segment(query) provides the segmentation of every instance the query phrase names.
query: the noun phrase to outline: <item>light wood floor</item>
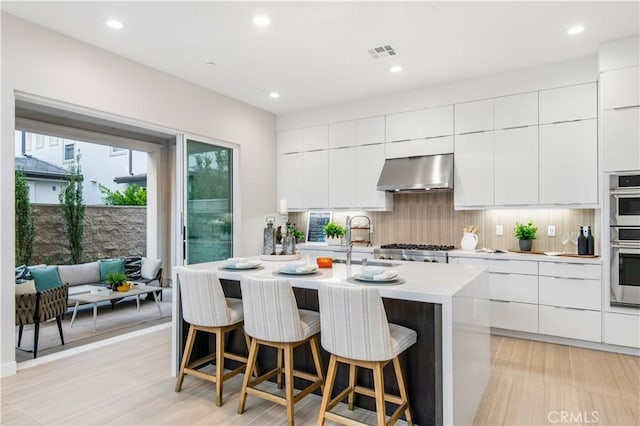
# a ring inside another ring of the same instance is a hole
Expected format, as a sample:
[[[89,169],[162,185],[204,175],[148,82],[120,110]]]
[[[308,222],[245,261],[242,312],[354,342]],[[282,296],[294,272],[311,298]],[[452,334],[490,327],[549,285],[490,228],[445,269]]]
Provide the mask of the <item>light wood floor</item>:
[[[47,425],[54,424],[77,425],[102,424],[134,425],[177,425],[200,424],[230,425],[237,424],[275,425],[286,423],[286,413],[283,407],[249,396],[244,415],[236,414],[241,375],[225,383],[224,406],[219,408],[214,405],[215,390],[212,384],[187,376],[181,393],[174,393],[175,380],[170,374],[170,328],[25,370],[2,380],[1,425]],[[477,424],[595,424],[638,425],[640,421],[640,358],[503,337],[492,337],[493,372],[490,383],[476,418]],[[311,395],[296,404],[296,423],[300,425],[316,424],[320,398]],[[547,417],[552,410],[582,413],[582,422],[554,422],[555,417]],[[361,420],[374,421],[368,413],[356,413]],[[597,412],[598,422],[583,416],[591,414]]]

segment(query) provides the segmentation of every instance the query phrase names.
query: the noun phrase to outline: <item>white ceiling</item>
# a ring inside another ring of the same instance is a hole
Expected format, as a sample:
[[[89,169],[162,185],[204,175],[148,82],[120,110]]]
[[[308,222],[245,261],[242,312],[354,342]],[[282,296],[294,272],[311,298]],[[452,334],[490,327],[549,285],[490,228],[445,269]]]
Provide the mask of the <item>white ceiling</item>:
[[[595,54],[601,42],[639,34],[640,25],[640,1],[536,2],[214,2],[210,1],[138,2],[57,2],[1,1],[4,11],[218,92],[275,113],[305,109],[515,69]],[[366,49],[390,43],[398,52],[397,56],[373,60]],[[258,28],[252,22],[253,16],[260,13],[271,17],[270,27]],[[122,20],[126,27],[118,32],[104,25],[109,17]],[[577,23],[587,28],[578,36],[567,36],[566,30]],[[392,64],[402,65],[403,71],[395,75],[388,71]],[[272,89],[282,94],[278,100],[267,95]],[[218,65],[205,65],[210,60]]]

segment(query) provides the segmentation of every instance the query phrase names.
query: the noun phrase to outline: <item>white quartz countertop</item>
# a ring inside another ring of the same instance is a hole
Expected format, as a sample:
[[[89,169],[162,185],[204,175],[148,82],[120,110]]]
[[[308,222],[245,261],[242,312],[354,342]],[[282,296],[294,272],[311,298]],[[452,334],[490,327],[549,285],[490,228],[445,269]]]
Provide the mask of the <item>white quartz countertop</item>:
[[[554,256],[539,254],[531,254],[515,252],[497,253],[490,253],[478,251],[452,250],[448,252],[450,257],[457,257],[476,258],[498,260],[502,259],[505,260],[541,261],[547,262],[566,263],[595,264],[602,264],[602,257],[595,257]]]
[[[391,268],[399,271],[399,277],[406,282],[397,285],[379,284],[371,284],[378,289],[383,297],[440,304],[450,302],[452,297],[463,289],[478,276],[488,269],[484,267],[467,265],[435,263],[400,262],[401,264]],[[187,266],[187,268],[212,270],[216,272],[219,278],[239,281],[243,275],[253,275],[269,277],[277,277],[289,279],[293,287],[316,289],[324,283],[352,286],[369,285],[367,284],[353,284],[346,279],[360,273],[363,268],[359,265],[348,266],[334,263],[332,268],[318,268],[318,274],[310,276],[299,276],[278,274],[277,270],[288,262],[262,260],[261,269],[243,270],[238,271],[223,269],[224,261],[212,262]],[[315,258],[311,256],[302,256],[302,260],[311,263],[315,263]]]

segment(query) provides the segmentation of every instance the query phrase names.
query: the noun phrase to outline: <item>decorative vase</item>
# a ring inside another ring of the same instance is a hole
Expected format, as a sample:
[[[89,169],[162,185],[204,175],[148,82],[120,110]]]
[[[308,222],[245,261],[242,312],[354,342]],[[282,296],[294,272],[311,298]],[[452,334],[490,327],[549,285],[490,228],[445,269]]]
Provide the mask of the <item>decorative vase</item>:
[[[474,233],[469,232],[465,232],[461,240],[461,248],[466,251],[471,251],[476,249],[478,242],[478,236]]]
[[[533,240],[519,240],[519,247],[520,251],[531,251],[532,247]]]
[[[340,237],[329,237],[325,236],[325,240],[329,246],[340,246],[342,241],[342,238]]]

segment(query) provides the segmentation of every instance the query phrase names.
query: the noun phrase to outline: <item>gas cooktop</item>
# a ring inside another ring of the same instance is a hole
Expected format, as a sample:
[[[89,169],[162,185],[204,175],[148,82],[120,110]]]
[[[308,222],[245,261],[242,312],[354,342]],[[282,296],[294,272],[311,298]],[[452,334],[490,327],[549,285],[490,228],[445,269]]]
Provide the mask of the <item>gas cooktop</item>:
[[[454,245],[443,245],[421,244],[412,244],[396,243],[391,244],[385,244],[380,246],[380,248],[385,249],[413,250],[432,251],[446,251],[455,249]]]

